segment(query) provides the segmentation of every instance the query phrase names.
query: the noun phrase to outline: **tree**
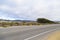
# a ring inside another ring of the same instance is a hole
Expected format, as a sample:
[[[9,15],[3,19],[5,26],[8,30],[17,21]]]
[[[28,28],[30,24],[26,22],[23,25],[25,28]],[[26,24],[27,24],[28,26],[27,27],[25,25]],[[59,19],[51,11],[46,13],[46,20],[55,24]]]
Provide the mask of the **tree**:
[[[38,18],[37,21],[39,23],[55,23],[53,21],[43,18]]]

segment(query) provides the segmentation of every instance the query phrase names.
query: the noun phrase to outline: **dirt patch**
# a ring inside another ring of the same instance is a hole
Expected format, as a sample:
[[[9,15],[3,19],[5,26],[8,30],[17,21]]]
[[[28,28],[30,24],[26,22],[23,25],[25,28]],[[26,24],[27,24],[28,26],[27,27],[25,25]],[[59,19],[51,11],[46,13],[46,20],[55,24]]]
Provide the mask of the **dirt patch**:
[[[60,40],[60,31],[57,31],[48,36],[47,40]]]

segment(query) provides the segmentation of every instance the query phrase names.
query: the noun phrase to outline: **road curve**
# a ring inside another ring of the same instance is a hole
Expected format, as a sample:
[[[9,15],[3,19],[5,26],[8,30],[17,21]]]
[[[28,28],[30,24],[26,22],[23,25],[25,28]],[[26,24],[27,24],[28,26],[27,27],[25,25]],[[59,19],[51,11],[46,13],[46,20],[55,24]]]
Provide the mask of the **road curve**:
[[[41,40],[40,38],[41,38],[45,35],[50,34],[50,33],[55,31],[58,30],[56,31],[60,30],[60,24],[51,24],[49,25],[37,26],[31,26],[27,27],[29,26],[21,27],[22,26],[18,27],[5,28],[0,28],[0,40],[36,40],[40,39]]]

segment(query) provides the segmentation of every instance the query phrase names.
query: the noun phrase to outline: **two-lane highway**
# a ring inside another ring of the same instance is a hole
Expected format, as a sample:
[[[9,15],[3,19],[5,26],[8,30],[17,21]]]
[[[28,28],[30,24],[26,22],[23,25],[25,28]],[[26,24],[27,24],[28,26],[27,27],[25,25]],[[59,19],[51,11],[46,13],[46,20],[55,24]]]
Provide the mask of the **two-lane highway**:
[[[47,25],[35,26],[29,26],[21,27],[23,26],[17,27],[5,28],[0,28],[0,40],[42,40],[40,38],[45,35],[50,34],[50,33],[55,31],[58,30],[56,31],[60,30],[60,24],[49,24],[51,25]]]

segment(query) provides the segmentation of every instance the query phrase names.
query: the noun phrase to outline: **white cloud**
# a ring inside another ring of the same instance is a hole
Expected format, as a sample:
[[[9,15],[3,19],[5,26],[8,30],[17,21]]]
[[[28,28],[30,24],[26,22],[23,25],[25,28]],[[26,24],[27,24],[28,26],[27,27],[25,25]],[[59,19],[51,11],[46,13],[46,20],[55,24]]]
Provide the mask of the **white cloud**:
[[[5,17],[1,16],[0,19],[4,19],[11,20],[16,20],[13,18]]]
[[[0,9],[5,10],[10,10],[10,7],[6,5],[0,5]]]
[[[30,19],[35,19],[39,17],[43,17],[48,18],[52,20],[60,20],[59,18],[60,18],[59,14],[60,16],[59,12],[60,14],[60,0],[8,0],[6,1],[11,2],[15,5],[17,6],[13,7],[12,7],[8,5],[3,4],[5,5],[0,5],[0,9],[6,10],[11,12],[19,16],[20,17],[22,17]]]

